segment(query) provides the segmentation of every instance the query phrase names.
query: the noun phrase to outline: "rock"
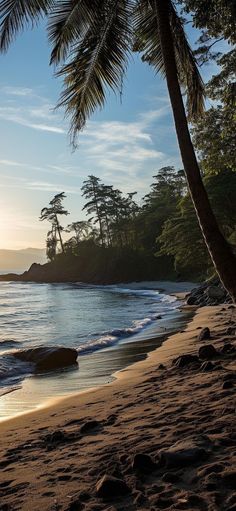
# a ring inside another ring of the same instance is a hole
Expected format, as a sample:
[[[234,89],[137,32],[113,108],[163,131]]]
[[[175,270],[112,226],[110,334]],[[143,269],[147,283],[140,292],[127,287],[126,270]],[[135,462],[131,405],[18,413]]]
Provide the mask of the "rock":
[[[46,444],[52,445],[66,442],[68,441],[68,437],[66,435],[64,431],[60,430],[56,430],[52,432],[46,435],[45,435],[43,439]]]
[[[130,493],[130,489],[124,480],[105,474],[97,483],[96,487],[96,491],[97,497],[104,498],[102,499],[109,500],[116,499],[117,497],[124,496]]]
[[[229,354],[234,352],[235,350],[235,346],[231,343],[225,343],[223,347],[220,349],[220,353],[225,354]]]
[[[224,298],[226,293],[221,287],[217,286],[208,286],[205,292],[206,293],[208,297],[213,299],[220,300]]]
[[[227,381],[225,381],[222,386],[222,389],[225,390],[230,389],[234,387],[233,381],[229,380]]]
[[[234,327],[228,327],[225,333],[227,335],[234,335],[236,332],[236,328]]]
[[[77,360],[78,354],[76,350],[71,348],[59,347],[37,347],[33,348],[20,351],[20,350],[11,354],[16,357],[16,358],[25,362],[34,363],[36,371],[47,371],[65,367],[72,365],[77,364]]]
[[[196,305],[197,303],[197,297],[193,296],[190,295],[187,299],[186,302],[187,305]]]
[[[205,372],[214,370],[215,369],[215,365],[210,361],[206,361],[201,365],[200,369]]]
[[[160,365],[159,363],[158,369],[160,370],[164,370],[166,368],[164,364],[163,366],[162,362]]]
[[[146,473],[150,473],[157,469],[157,464],[153,462],[153,461],[149,455],[147,454],[141,453],[137,453],[139,454],[135,454],[132,465],[133,470]]]
[[[82,434],[86,434],[99,427],[100,427],[100,423],[96,420],[90,420],[82,425],[80,429],[80,433]]]
[[[166,450],[161,450],[159,453],[160,464],[168,468],[184,467],[192,464],[206,458],[208,452],[204,448],[197,445],[191,442],[185,441],[181,442],[181,441],[175,444]]]
[[[198,340],[201,341],[205,340],[210,339],[211,335],[210,333],[210,329],[207,327],[206,327],[202,329],[198,336]]]
[[[188,366],[192,364],[198,364],[199,366],[199,359],[196,355],[188,354],[184,354],[173,360],[172,365],[174,365],[176,367],[180,367],[180,368]]]
[[[211,360],[211,359],[216,357],[217,356],[217,352],[213,345],[209,344],[208,345],[202,346],[199,349],[199,353],[198,351],[199,357],[200,359],[205,360]]]

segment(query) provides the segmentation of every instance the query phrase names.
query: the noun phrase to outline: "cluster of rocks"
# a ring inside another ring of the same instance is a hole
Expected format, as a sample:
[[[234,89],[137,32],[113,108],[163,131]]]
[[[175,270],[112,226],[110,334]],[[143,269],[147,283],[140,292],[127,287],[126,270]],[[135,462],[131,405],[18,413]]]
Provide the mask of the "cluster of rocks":
[[[186,303],[189,305],[195,305],[200,307],[205,306],[214,305],[218,305],[226,303],[232,303],[232,299],[226,291],[218,278],[214,278],[209,281],[205,282],[198,287],[193,289],[187,296]]]

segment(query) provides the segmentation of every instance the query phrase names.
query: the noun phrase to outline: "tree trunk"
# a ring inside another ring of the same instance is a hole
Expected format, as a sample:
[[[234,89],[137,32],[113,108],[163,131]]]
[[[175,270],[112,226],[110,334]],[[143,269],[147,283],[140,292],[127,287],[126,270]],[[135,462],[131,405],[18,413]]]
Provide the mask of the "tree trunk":
[[[61,248],[61,249],[64,254],[64,247],[61,235],[60,226],[58,220],[57,215],[55,215],[56,219],[57,230],[59,237]]]
[[[190,136],[185,110],[179,83],[171,29],[169,19],[169,10],[170,0],[155,0],[155,5],[158,21],[158,26],[163,58],[165,64],[166,78],[175,124],[178,141],[185,172],[191,197],[196,211],[200,227],[213,263],[223,285],[231,296],[234,302],[236,302],[236,259],[232,251],[230,246],[225,239],[220,230],[210,204],[209,199],[203,184],[198,164]]]

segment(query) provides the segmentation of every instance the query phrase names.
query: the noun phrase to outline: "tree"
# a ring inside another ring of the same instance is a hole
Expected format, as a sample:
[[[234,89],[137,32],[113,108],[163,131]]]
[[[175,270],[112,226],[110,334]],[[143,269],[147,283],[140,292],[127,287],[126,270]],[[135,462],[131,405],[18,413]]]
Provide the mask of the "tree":
[[[57,236],[58,235],[62,252],[64,252],[64,247],[62,239],[61,233],[63,229],[59,222],[58,216],[63,215],[67,215],[70,213],[63,208],[62,202],[66,196],[64,192],[61,193],[56,194],[50,202],[48,207],[46,207],[41,210],[40,221],[48,220],[52,225],[51,231],[49,231],[47,241],[47,248],[48,252],[52,255],[54,248],[56,254]]]
[[[71,118],[71,134],[74,142],[78,133],[84,126],[88,117],[98,108],[104,105],[107,87],[114,89],[121,88],[123,75],[126,69],[128,56],[132,49],[134,30],[136,37],[136,48],[143,53],[143,58],[165,75],[171,103],[179,146],[190,193],[205,242],[215,267],[225,287],[236,302],[236,273],[235,268],[236,260],[218,225],[203,184],[200,171],[190,136],[185,108],[181,91],[182,86],[186,91],[189,119],[202,115],[203,107],[204,87],[196,65],[195,59],[185,36],[183,21],[177,13],[173,2],[168,0],[85,0],[64,2],[48,0],[22,0],[18,2],[11,0],[3,0],[0,4],[0,14],[2,18],[0,44],[5,51],[18,30],[23,28],[26,23],[37,21],[41,14],[49,15],[49,36],[53,46],[51,61],[55,63],[65,63],[59,73],[64,79],[64,89],[60,103]]]
[[[104,245],[105,241],[104,224],[102,216],[103,194],[102,189],[101,180],[93,175],[89,175],[87,180],[84,181],[81,190],[82,190],[82,194],[86,199],[90,199],[86,203],[83,208],[86,212],[87,215],[94,215],[88,220],[90,221],[94,220],[94,222],[99,224],[99,229],[100,237],[102,245]]]

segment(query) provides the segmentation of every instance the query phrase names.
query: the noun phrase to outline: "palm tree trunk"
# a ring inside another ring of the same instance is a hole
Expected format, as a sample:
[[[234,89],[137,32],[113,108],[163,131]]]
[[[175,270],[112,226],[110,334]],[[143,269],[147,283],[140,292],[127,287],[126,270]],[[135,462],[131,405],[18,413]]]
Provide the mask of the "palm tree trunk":
[[[236,259],[232,251],[230,246],[225,239],[220,230],[210,204],[209,199],[203,184],[198,164],[190,136],[185,110],[179,83],[171,29],[169,19],[169,12],[170,0],[156,0],[156,8],[157,12],[159,33],[166,74],[167,85],[174,117],[176,131],[182,159],[190,193],[197,215],[200,227],[213,263],[223,285],[231,296],[234,302],[236,302]]]

